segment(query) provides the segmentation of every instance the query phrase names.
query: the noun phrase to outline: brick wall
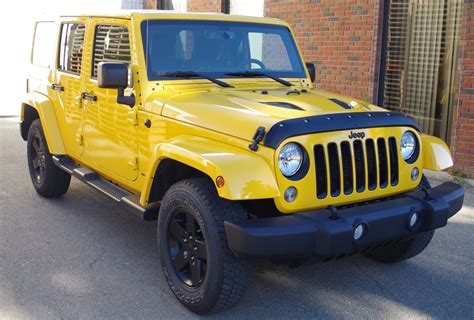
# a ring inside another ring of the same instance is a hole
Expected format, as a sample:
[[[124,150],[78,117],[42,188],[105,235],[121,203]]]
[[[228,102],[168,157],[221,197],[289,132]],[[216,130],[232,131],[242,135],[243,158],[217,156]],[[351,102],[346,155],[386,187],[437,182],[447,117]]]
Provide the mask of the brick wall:
[[[225,0],[187,0],[187,11],[192,12],[223,12],[225,7]],[[144,9],[160,9],[160,0],[144,0]]]
[[[455,167],[460,170],[463,174],[470,178],[474,178],[474,82],[474,3],[470,0],[465,0],[464,7],[464,16],[461,28],[460,52],[458,72],[459,76],[456,106],[454,107],[451,144],[451,148],[454,156],[455,163]]]
[[[188,11],[195,12],[223,12],[224,8],[224,0],[188,0]]]
[[[380,37],[381,33],[379,29],[381,23],[380,4],[384,1],[374,0],[265,0],[265,16],[280,18],[289,22],[293,28],[304,57],[305,61],[315,63],[317,72],[316,77],[316,83],[319,88],[341,93],[373,102],[378,78],[378,68]]]

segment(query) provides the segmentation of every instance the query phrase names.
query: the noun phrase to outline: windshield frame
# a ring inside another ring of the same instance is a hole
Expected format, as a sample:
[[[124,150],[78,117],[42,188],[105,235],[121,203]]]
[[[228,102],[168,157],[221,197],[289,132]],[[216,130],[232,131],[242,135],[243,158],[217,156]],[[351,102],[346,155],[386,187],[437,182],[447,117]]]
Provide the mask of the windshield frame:
[[[186,80],[174,77],[167,77],[162,75],[158,75],[156,71],[152,70],[152,64],[147,62],[148,56],[147,52],[148,48],[147,38],[148,32],[148,26],[162,24],[177,23],[184,25],[208,24],[213,25],[217,24],[234,25],[244,25],[248,27],[254,26],[261,29],[262,27],[267,28],[279,29],[288,32],[289,46],[288,50],[292,50],[295,54],[295,61],[300,70],[290,71],[274,71],[263,69],[248,69],[236,70],[233,72],[244,71],[249,71],[264,72],[275,77],[282,78],[294,78],[296,79],[307,78],[306,68],[302,59],[301,54],[290,29],[285,25],[266,23],[261,23],[241,21],[209,20],[168,19],[147,19],[141,21],[140,27],[142,38],[143,53],[146,66],[148,81],[169,80]],[[242,79],[242,77],[227,75],[225,74],[233,71],[226,70],[219,72],[204,72],[200,70],[199,72],[213,78],[233,79],[238,78]],[[192,79],[202,79],[199,76]],[[194,70],[185,70],[188,71],[196,71]]]

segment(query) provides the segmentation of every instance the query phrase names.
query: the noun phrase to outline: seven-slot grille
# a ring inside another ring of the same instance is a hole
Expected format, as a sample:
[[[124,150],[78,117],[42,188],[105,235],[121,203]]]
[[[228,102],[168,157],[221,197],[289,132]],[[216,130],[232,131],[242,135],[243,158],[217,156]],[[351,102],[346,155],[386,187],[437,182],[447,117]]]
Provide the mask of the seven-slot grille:
[[[317,197],[321,199],[325,198],[329,195],[333,197],[352,194],[354,191],[361,192],[378,188],[386,188],[388,185],[397,186],[399,177],[397,140],[393,137],[387,138],[383,138],[348,141],[344,141],[340,144],[332,143],[325,145],[319,144],[314,146],[314,153],[316,173],[316,189]]]

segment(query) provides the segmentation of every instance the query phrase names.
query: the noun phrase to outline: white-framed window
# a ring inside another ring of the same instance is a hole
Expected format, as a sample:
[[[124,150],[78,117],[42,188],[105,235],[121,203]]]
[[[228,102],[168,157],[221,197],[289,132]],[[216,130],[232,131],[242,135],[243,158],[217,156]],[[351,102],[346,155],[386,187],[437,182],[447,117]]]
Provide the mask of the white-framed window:
[[[229,12],[230,14],[250,16],[263,17],[264,15],[264,0],[226,0],[229,1]]]
[[[35,29],[33,49],[31,59],[33,64],[43,67],[49,68],[51,67],[51,63],[56,55],[55,52],[55,46],[56,24],[53,22],[47,21],[42,22],[37,22]]]

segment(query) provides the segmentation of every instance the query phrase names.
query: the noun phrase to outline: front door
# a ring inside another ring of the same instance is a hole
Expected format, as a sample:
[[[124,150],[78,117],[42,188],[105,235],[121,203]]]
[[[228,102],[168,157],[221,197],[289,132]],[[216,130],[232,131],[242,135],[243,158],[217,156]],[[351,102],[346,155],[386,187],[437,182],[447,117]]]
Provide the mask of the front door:
[[[104,23],[99,19],[91,21],[92,57],[88,65],[89,73],[86,79],[82,96],[84,107],[83,133],[87,157],[96,169],[118,180],[135,180],[138,174],[137,151],[137,135],[136,116],[137,106],[133,107],[117,103],[117,90],[99,88],[97,84],[97,70],[99,62],[124,62],[132,66],[130,51],[129,25],[126,21],[118,19],[114,21],[109,19]],[[126,94],[130,94],[134,90],[130,88],[126,90]]]
[[[83,119],[83,113],[81,97],[83,82],[82,77],[84,72],[82,69],[82,60],[85,32],[87,24],[87,20],[80,18],[76,20],[62,22],[60,26],[60,39],[56,69],[51,89],[55,94],[53,95],[55,103],[63,110],[65,122],[64,131],[66,141],[65,145],[67,152],[77,155],[82,155],[83,151],[82,123]]]

